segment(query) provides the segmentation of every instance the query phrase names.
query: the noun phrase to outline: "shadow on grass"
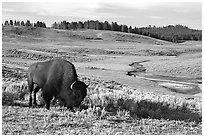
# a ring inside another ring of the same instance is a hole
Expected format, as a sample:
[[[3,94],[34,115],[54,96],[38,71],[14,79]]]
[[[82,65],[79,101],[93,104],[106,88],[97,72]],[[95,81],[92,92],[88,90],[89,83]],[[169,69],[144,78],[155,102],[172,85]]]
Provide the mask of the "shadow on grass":
[[[180,107],[169,104],[158,102],[153,102],[146,100],[142,100],[138,102],[136,102],[133,100],[129,99],[127,100],[119,99],[118,102],[118,107],[116,107],[124,111],[124,109],[130,111],[130,114],[132,117],[147,118],[163,119],[176,120],[190,121],[201,122],[202,120],[202,115],[194,112],[185,106]],[[109,109],[111,108],[106,108]]]

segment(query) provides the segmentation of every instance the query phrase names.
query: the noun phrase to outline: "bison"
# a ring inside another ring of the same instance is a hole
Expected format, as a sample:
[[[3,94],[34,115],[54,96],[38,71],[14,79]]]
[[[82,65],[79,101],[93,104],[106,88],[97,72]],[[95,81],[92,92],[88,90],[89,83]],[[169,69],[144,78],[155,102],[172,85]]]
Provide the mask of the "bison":
[[[31,65],[28,70],[28,89],[30,94],[29,105],[31,108],[32,104],[32,93],[34,89],[34,101],[33,104],[37,105],[36,98],[36,94],[41,88],[42,92],[42,96],[46,105],[46,108],[49,109],[50,107],[50,101],[54,98],[56,98],[62,101],[67,108],[72,110],[74,106],[75,107],[78,107],[85,97],[87,93],[87,86],[85,83],[78,80],[76,71],[74,66],[71,62],[61,59],[55,59],[50,61],[42,62],[37,62]],[[36,84],[36,87],[34,88],[34,84]]]

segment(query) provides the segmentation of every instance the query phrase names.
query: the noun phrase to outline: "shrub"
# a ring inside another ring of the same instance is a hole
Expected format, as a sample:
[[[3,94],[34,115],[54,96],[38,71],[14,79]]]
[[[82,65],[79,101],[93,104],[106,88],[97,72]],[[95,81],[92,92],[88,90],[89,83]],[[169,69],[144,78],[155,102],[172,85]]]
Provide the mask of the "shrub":
[[[10,92],[2,92],[2,105],[14,105],[14,100],[18,99],[17,98],[16,95]]]
[[[26,94],[28,94],[27,86],[27,82],[25,80],[21,81],[11,82],[14,80],[10,79],[12,80],[3,83],[2,86],[2,105],[14,105],[15,101],[18,100],[22,100],[22,101],[26,99]]]

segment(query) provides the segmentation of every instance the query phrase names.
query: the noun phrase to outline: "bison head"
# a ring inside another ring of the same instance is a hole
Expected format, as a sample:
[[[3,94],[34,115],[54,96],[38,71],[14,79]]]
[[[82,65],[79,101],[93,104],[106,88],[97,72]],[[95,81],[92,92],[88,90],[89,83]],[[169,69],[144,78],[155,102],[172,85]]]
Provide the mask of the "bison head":
[[[83,100],[87,94],[87,89],[85,88],[89,87],[83,82],[79,81],[76,81],[72,83],[70,87],[73,92],[73,93],[75,96],[75,101],[74,106],[77,107],[78,107]]]

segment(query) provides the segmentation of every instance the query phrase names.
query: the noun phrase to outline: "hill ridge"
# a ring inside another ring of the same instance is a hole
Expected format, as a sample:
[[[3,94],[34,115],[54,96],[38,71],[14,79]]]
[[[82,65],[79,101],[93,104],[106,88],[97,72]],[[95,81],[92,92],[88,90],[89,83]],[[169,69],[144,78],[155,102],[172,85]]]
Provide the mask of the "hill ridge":
[[[171,42],[165,41],[147,36],[144,36],[139,34],[127,33],[115,31],[105,30],[82,29],[78,30],[64,30],[60,29],[44,28],[29,27],[23,26],[4,26],[3,25],[2,30],[3,35],[14,35],[19,37],[20,36],[25,36],[25,34],[28,38],[30,36],[33,38],[44,38],[56,40],[59,38],[63,38],[65,37],[74,40],[79,39],[84,40],[99,41],[128,42],[139,43],[154,44],[159,45],[168,44],[172,44]]]

